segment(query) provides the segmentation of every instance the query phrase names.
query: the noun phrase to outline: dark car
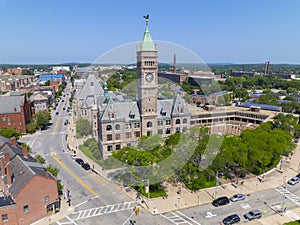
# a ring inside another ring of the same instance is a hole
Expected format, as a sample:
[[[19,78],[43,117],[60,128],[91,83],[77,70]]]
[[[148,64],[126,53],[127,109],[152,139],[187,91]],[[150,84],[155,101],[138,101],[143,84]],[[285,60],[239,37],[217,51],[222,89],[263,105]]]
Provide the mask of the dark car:
[[[229,204],[229,200],[228,197],[224,196],[222,197],[220,197],[216,199],[212,202],[212,205],[216,206],[216,207],[224,205]]]
[[[244,218],[248,220],[250,220],[257,219],[262,217],[262,212],[259,210],[253,210],[249,212],[244,215]]]
[[[79,165],[80,163],[80,165],[84,163],[84,161],[80,158],[76,158],[75,160]]]
[[[63,107],[63,110],[65,110],[65,107]]]
[[[81,164],[82,168],[84,168],[86,170],[90,170],[90,165],[87,163],[83,163]]]
[[[224,225],[229,225],[234,224],[240,222],[240,218],[237,214],[233,214],[229,216],[227,216],[227,217],[222,220],[224,221],[222,221]]]
[[[56,112],[56,115],[59,115],[59,112]]]

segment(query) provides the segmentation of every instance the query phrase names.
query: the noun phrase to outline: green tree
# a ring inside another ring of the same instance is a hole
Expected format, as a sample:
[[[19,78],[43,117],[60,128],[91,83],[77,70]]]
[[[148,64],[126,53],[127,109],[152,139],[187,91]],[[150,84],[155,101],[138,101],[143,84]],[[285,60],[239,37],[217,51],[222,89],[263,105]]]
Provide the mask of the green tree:
[[[92,132],[92,126],[88,120],[80,118],[76,122],[76,132],[81,136],[86,136],[91,134]]]
[[[53,175],[53,176],[57,178],[59,172],[59,168],[56,167],[51,165],[49,165],[46,167],[46,171],[47,171]]]
[[[47,110],[40,110],[42,111],[38,111],[34,116],[34,121],[36,124],[37,128],[39,128],[43,130],[45,129],[47,124],[48,124],[51,119],[51,115],[49,111]]]
[[[35,122],[31,122],[27,124],[26,127],[26,132],[29,133],[34,133],[37,128],[37,124]]]
[[[17,137],[15,138],[19,139],[21,134],[20,133],[20,132],[13,130],[15,129],[9,128],[4,128],[0,129],[0,136],[7,137],[5,138]]]
[[[45,159],[40,155],[36,154],[38,155],[35,155],[34,157],[38,163],[39,162],[40,164],[44,164],[45,163]]]

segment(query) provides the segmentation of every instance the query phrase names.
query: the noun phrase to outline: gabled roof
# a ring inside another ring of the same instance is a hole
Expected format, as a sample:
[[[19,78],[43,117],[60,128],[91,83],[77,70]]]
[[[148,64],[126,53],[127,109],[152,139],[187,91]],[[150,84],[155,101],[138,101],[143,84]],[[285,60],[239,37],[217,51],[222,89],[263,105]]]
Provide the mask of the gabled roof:
[[[30,101],[48,101],[47,94],[48,93],[38,92],[40,93],[35,93],[30,96]]]
[[[1,153],[6,153],[8,152],[10,156],[10,164],[9,164],[11,169],[12,183],[9,187],[9,191],[12,195],[14,197],[29,183],[32,178],[36,175],[42,176],[46,178],[55,179],[51,174],[46,171],[45,167],[38,163],[34,158],[29,155],[28,154],[28,158],[23,157],[23,152],[21,148],[14,146],[9,143],[6,143],[0,150]],[[4,182],[7,183],[7,179],[4,179]]]
[[[137,102],[130,101],[132,102],[114,102],[110,97],[107,104],[101,117],[101,121],[120,120],[127,122],[132,121],[138,121],[140,120],[140,116],[139,109],[137,103]],[[114,114],[113,119],[112,117],[112,113]],[[134,114],[134,118],[132,117]]]
[[[191,112],[188,110],[185,102],[179,94],[178,94],[174,97],[173,102],[173,106],[171,114],[172,118],[174,116],[185,115],[183,114],[190,115],[191,115]]]
[[[98,79],[92,74],[90,74],[87,79],[79,94],[76,94],[76,97],[79,99],[86,99],[87,96],[94,95],[103,95],[104,93],[104,91],[100,84]]]
[[[19,107],[22,106],[23,106],[25,101],[25,97],[23,96],[17,95],[19,96],[0,96],[0,114],[18,113],[20,113],[21,108]]]

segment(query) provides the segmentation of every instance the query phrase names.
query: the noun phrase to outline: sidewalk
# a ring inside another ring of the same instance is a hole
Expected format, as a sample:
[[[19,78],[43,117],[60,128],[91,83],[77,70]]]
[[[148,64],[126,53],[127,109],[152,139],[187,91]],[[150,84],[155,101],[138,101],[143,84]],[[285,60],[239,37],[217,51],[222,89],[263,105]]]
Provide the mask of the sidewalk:
[[[48,225],[58,221],[62,219],[68,215],[74,212],[75,208],[73,206],[69,206],[65,199],[62,199],[61,202],[61,206],[60,211],[55,214],[49,215],[46,217],[40,220],[33,223],[32,225]]]
[[[148,205],[148,199],[144,197],[144,203],[140,200],[137,201],[140,205],[153,214],[158,214],[173,211],[205,204],[211,203],[215,197],[226,196],[230,197],[235,194],[240,193],[247,195],[256,192],[273,188],[284,185],[288,180],[297,174],[299,169],[300,149],[300,144],[299,141],[297,147],[295,150],[293,155],[289,158],[284,157],[282,160],[282,164],[267,173],[263,176],[256,177],[244,180],[240,180],[239,184],[231,183],[224,184],[220,186],[200,190],[192,193],[190,190],[181,187],[181,194],[177,194],[178,187],[169,185],[166,189],[168,196],[167,198],[157,198],[149,200],[149,208]],[[300,218],[300,207],[293,210],[288,211],[282,216],[278,214],[263,218],[258,221],[250,222],[247,224],[263,224],[267,225],[274,224],[280,224]],[[112,180],[108,177],[109,171],[103,170],[101,166],[95,163],[85,155],[78,149],[76,153],[78,157],[89,163],[95,172],[109,181]],[[68,144],[71,149],[82,144],[83,141],[75,139],[75,124],[73,124],[73,118],[69,116],[68,137]],[[134,200],[136,200],[136,191],[132,189],[126,191],[121,184],[117,184],[124,193]]]

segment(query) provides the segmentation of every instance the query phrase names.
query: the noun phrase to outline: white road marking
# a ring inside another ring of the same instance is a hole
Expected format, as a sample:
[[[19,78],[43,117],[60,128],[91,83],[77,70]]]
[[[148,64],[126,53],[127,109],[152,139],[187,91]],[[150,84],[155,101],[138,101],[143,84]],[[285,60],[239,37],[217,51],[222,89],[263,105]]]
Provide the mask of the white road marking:
[[[204,217],[207,218],[211,218],[217,216],[217,214],[212,214],[211,212],[207,212],[206,216]]]
[[[300,197],[297,196],[289,191],[282,187],[277,187],[279,188],[274,189],[278,192],[283,195],[294,203],[298,206],[300,206]]]
[[[120,211],[131,210],[133,209],[133,205],[136,203],[133,201],[132,202],[128,202],[112,205],[103,206],[95,208],[87,209],[75,212],[74,211],[72,215],[73,221],[74,221],[87,218],[108,214]],[[123,207],[120,207],[121,206]]]
[[[176,225],[182,224],[191,225],[201,225],[201,224],[194,220],[190,218],[184,214],[178,211],[174,212],[169,213],[172,215],[167,216],[167,214],[159,214],[163,217],[169,221]]]
[[[248,204],[240,204],[240,206],[244,209],[248,209],[252,207]]]

